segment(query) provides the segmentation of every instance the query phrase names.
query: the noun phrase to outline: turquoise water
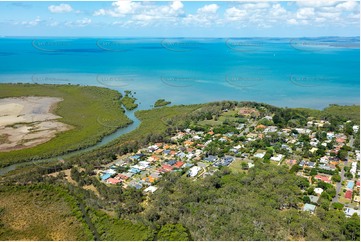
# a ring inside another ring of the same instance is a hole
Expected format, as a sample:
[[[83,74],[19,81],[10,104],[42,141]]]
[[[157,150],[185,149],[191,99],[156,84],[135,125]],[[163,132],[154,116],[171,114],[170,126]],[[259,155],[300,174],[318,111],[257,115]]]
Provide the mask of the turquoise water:
[[[298,39],[256,38],[232,39],[131,39],[73,38],[0,38],[0,82],[17,82],[94,85],[107,87],[121,91],[128,90],[135,91],[141,109],[148,109],[158,98],[165,98],[175,104],[200,103],[221,100],[248,100],[264,102],[279,106],[322,108],[332,103],[343,104],[358,104],[360,100],[360,59],[359,38],[329,38]]]

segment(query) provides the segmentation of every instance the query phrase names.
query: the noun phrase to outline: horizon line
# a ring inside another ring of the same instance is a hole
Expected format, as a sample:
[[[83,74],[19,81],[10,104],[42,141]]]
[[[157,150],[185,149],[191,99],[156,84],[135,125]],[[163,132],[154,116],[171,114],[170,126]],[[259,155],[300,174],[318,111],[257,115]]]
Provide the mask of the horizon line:
[[[86,36],[88,35],[80,36],[62,36],[50,35],[34,36],[28,35],[30,36],[24,35],[0,35],[0,38],[15,37],[23,38],[24,37],[30,37],[35,38],[44,37],[48,37],[79,38],[111,38],[151,38],[155,39],[174,38],[183,38],[204,39],[214,39],[219,38],[217,39],[238,38],[285,38],[283,39],[292,38],[332,38],[360,38],[360,35],[348,36],[327,35],[321,36],[299,36],[295,37],[267,36],[235,36],[231,37],[221,36],[208,37],[184,36]]]

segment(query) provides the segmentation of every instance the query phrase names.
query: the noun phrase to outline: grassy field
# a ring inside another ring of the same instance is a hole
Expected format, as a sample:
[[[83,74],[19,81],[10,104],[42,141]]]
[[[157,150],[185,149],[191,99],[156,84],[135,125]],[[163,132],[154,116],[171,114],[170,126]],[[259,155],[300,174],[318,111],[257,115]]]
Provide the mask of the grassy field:
[[[235,161],[234,161],[229,165],[229,169],[230,168],[232,172],[237,173],[245,173],[246,171],[242,169],[242,162],[247,163],[247,162],[240,159],[241,158],[236,158]]]
[[[227,120],[232,122],[238,120],[238,118],[234,116],[238,113],[237,112],[236,110],[232,110],[225,112],[220,115],[216,121],[214,116],[213,119],[207,120],[205,120],[199,121],[200,126],[201,125],[220,126],[224,123],[223,122]]]
[[[317,118],[323,118],[329,116],[335,116],[341,118],[339,119],[351,120],[358,124],[360,124],[360,106],[358,105],[347,106],[335,105],[331,105],[329,106],[323,110],[319,110],[304,108],[295,108],[298,110],[306,111],[306,113],[310,116]]]
[[[46,158],[63,154],[70,151],[76,150],[93,145],[100,141],[102,137],[113,132],[118,128],[123,127],[132,122],[131,120],[126,117],[123,110],[120,105],[121,94],[113,90],[98,87],[82,86],[60,85],[15,84],[0,84],[0,98],[28,96],[46,96],[63,98],[64,100],[56,106],[54,113],[62,117],[59,121],[70,125],[76,128],[65,132],[57,134],[57,137],[45,143],[32,148],[8,152],[0,152],[0,167],[34,158]]]
[[[92,236],[85,224],[80,221],[81,217],[77,218],[74,213],[75,209],[71,204],[75,205],[75,201],[69,201],[67,196],[54,190],[42,189],[40,188],[18,187],[16,188],[0,188],[0,240],[91,240]]]

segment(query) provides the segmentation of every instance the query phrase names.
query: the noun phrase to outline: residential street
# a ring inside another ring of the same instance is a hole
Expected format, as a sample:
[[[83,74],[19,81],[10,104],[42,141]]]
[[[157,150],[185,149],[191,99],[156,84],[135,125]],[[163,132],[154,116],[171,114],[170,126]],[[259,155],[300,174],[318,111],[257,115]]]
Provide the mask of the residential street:
[[[336,195],[333,199],[332,202],[335,203],[333,202],[338,202],[338,195],[342,187],[342,183],[345,179],[344,175],[345,173],[344,169],[341,169],[341,174],[340,172],[341,180],[340,182],[336,184]],[[352,135],[350,138],[350,141],[348,145],[351,147],[353,147],[353,145],[354,139]],[[347,166],[349,158],[349,154],[352,152],[348,152],[348,154],[347,161],[344,162],[344,166]]]

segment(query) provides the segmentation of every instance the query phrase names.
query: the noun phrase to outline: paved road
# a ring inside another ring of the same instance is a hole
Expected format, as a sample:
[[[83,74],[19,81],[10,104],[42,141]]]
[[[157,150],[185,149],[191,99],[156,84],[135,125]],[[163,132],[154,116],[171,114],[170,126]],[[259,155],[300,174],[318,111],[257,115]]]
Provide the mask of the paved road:
[[[342,183],[345,179],[344,174],[345,173],[344,169],[341,169],[341,175],[340,173],[341,179],[342,180],[338,183],[336,183],[336,195],[333,199],[332,202],[335,203],[333,202],[338,202],[338,195],[342,187]],[[345,161],[344,163],[345,167],[347,165],[347,161]]]
[[[249,131],[249,129],[251,126],[255,127],[257,123],[257,120],[255,121],[251,124],[247,124],[245,129],[244,130],[240,132],[241,137],[242,136],[246,133],[246,135]]]
[[[343,168],[341,171],[340,177],[341,175],[341,180],[340,182],[336,184],[336,195],[333,199],[332,202],[338,202],[338,195],[342,187],[342,183],[345,179],[345,175],[344,177],[345,172]],[[348,145],[351,147],[353,147],[354,139],[352,135],[350,138],[350,141]],[[349,154],[353,152],[348,152],[347,161],[344,162],[344,166],[347,166],[349,158]]]

